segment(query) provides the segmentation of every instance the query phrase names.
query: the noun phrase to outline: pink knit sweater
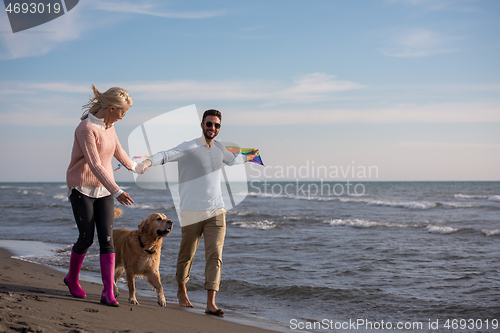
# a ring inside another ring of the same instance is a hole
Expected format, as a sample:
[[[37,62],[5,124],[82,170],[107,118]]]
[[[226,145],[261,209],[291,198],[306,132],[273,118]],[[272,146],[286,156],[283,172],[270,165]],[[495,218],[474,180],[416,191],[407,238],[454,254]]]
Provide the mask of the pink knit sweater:
[[[67,185],[69,188],[81,186],[104,187],[112,194],[116,193],[120,189],[114,180],[113,172],[111,162],[113,156],[124,166],[129,170],[132,166],[132,162],[121,146],[115,132],[114,125],[106,129],[101,129],[85,120],[83,120],[75,130],[75,138],[71,156],[71,160],[66,174]]]

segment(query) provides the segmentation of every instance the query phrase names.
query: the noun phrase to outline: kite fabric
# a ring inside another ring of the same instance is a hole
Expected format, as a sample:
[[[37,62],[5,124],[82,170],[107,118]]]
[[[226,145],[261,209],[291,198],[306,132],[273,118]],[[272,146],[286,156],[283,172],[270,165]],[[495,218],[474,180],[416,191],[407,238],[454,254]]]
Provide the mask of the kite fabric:
[[[248,155],[249,154],[254,150],[256,149],[252,148],[242,148],[234,146],[226,146],[226,149],[231,152],[234,153],[239,153],[244,155]],[[255,163],[265,166],[261,158],[260,153],[255,157],[255,158],[249,161]]]

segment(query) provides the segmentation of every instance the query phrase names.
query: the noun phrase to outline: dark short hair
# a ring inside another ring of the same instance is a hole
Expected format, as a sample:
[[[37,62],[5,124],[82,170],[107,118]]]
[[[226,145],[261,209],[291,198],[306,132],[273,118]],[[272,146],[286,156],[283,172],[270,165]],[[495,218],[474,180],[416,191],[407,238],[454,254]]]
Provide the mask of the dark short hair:
[[[210,110],[206,110],[203,115],[202,122],[203,123],[205,122],[205,118],[208,116],[217,116],[221,122],[222,120],[222,116],[221,112],[215,109],[208,109]]]

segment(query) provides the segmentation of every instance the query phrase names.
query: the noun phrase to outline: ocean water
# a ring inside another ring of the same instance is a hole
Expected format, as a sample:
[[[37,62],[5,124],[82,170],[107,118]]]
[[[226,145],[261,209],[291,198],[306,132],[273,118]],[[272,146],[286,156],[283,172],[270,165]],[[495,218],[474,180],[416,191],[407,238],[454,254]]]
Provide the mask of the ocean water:
[[[221,287],[216,299],[220,307],[234,312],[254,316],[256,323],[272,322],[275,329],[294,331],[305,329],[309,331],[403,331],[407,332],[488,331],[500,330],[500,182],[368,182],[364,183],[266,182],[252,181],[249,185],[250,194],[240,205],[228,212]],[[72,245],[78,238],[65,183],[0,183],[0,239],[44,242],[44,251],[30,253],[23,259],[65,269],[68,264]],[[175,267],[181,232],[169,191],[141,189],[133,183],[120,184],[136,202],[132,207],[123,207],[124,215],[115,221],[115,228],[135,229],[142,219],[154,212],[162,212],[174,221],[173,233],[164,239],[160,270],[166,297],[170,301],[176,301]],[[204,278],[204,249],[202,241],[198,249],[188,285],[191,301],[201,304],[205,303]],[[83,263],[86,275],[99,277],[98,245],[96,240]],[[148,295],[155,296],[145,282],[138,280],[138,288]],[[118,301],[127,302],[123,291]]]

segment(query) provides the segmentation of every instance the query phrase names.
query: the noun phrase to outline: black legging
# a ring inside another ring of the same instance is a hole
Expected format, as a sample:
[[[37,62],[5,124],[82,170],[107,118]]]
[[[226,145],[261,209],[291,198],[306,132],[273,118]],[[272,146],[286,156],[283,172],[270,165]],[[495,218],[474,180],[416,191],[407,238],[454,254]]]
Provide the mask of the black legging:
[[[70,198],[75,219],[79,232],[79,238],[73,247],[73,251],[78,254],[85,254],[93,243],[94,237],[94,229],[97,229],[97,233],[100,247],[100,254],[105,254],[114,253],[113,235],[114,209],[114,199],[112,195],[100,198],[92,198],[85,195],[73,188]]]

